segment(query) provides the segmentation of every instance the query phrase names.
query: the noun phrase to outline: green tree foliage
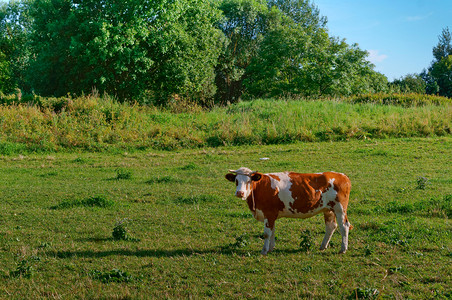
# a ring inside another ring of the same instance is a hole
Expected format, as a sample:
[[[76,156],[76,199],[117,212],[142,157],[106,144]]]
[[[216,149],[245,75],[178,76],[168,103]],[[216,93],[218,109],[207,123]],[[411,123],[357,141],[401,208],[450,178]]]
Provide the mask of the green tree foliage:
[[[268,8],[265,0],[223,0],[219,7],[222,12],[224,17],[218,22],[218,26],[225,36],[224,49],[219,59],[216,74],[216,81],[218,88],[217,98],[224,102],[228,101],[235,102],[241,97],[243,90],[243,81],[247,75],[247,69],[251,62],[258,52],[267,30],[268,25],[267,22]]]
[[[20,87],[24,89],[30,89],[25,79],[25,71],[28,65],[30,54],[30,50],[28,46],[28,42],[32,21],[33,21],[29,13],[29,5],[32,0],[25,0],[23,1],[11,1],[8,3],[0,3],[0,91],[7,93],[11,93],[15,88]]]
[[[211,97],[215,91],[213,83],[214,69],[219,52],[217,45],[220,37],[219,31],[211,26],[219,17],[219,13],[209,2],[200,0],[150,1],[127,0],[123,1],[67,0],[36,0],[33,4],[34,28],[32,44],[36,57],[32,64],[30,78],[39,93],[45,95],[63,95],[69,91],[74,93],[89,92],[94,88],[117,96],[122,99],[138,99],[148,96],[159,102],[164,102],[170,95],[179,94],[193,98]]]
[[[260,97],[265,96],[307,96],[330,95],[348,95],[358,93],[381,91],[385,89],[387,85],[386,77],[374,71],[371,63],[366,60],[367,52],[360,49],[356,44],[349,46],[345,41],[329,36],[325,25],[326,21],[319,17],[319,12],[307,1],[274,1],[282,7],[273,6],[270,12],[270,27],[262,42],[259,52],[249,67],[249,75],[246,80],[247,92],[251,95]]]
[[[119,1],[97,0],[24,0],[11,2],[0,7],[0,70],[0,88],[8,93],[17,87],[45,96],[61,96],[71,93],[75,94],[90,93],[93,89],[113,95],[122,100],[167,104],[169,100],[183,98],[203,104],[209,104],[215,96],[219,103],[236,102],[241,97],[343,95],[384,91],[387,85],[386,77],[374,71],[374,66],[366,60],[368,54],[356,45],[349,45],[343,40],[330,36],[326,26],[327,20],[310,0],[127,0]]]
[[[9,93],[13,90],[14,85],[12,81],[11,74],[11,68],[10,63],[5,54],[0,50],[0,92]]]
[[[433,49],[434,60],[428,70],[424,70],[421,76],[425,79],[427,93],[436,94],[447,97],[452,97],[452,37],[448,27],[444,28],[439,38],[439,42]]]
[[[426,90],[427,86],[427,84],[421,74],[407,74],[399,79],[395,79],[391,84],[391,87],[394,92],[401,93],[413,93],[424,94]]]
[[[225,0],[220,7],[226,18],[219,24],[227,39],[226,49],[221,58],[217,74],[217,83],[220,89],[219,98],[223,101],[235,102],[244,94],[249,97],[286,96],[349,95],[355,93],[382,91],[387,87],[387,77],[373,71],[373,65],[366,60],[368,54],[356,45],[349,46],[345,41],[329,36],[326,26],[326,18],[320,16],[318,8],[308,0],[273,0],[265,2],[253,0]]]

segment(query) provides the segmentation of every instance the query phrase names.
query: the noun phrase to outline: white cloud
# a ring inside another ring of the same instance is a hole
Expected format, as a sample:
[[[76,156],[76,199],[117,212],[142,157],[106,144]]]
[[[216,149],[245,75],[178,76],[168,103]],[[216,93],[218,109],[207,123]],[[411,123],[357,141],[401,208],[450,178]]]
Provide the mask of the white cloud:
[[[379,54],[379,51],[377,50],[368,50],[369,53],[368,60],[373,63],[381,62],[387,58],[388,56],[384,54]]]
[[[414,22],[423,20],[428,18],[434,14],[431,12],[425,15],[409,16],[405,17],[405,20],[409,22]]]

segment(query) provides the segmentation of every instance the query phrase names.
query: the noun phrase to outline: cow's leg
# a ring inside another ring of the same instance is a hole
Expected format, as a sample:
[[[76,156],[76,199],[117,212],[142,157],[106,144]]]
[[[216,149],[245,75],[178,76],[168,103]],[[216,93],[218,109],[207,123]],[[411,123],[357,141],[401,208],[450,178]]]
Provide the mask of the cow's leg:
[[[334,208],[334,210],[339,227],[342,238],[341,248],[340,253],[344,253],[347,251],[348,245],[348,236],[349,232],[350,224],[347,219],[346,212],[343,207],[340,203],[337,203]]]
[[[275,227],[273,227],[272,234],[270,239],[269,252],[270,252],[274,249],[275,245]]]
[[[265,239],[263,248],[261,252],[264,256],[265,255],[274,248],[274,241],[272,242],[272,238],[274,239],[274,225],[275,221],[273,220],[265,219],[264,222],[264,237]]]
[[[327,248],[331,238],[333,234],[337,227],[337,225],[334,212],[329,210],[330,211],[324,212],[325,228],[325,234],[324,238],[320,247],[320,250],[324,250]]]

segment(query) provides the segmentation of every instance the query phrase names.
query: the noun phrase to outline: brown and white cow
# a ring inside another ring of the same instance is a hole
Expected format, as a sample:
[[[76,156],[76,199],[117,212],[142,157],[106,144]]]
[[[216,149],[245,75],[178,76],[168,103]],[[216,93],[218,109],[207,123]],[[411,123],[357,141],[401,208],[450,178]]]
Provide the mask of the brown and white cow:
[[[348,177],[342,173],[328,172],[313,174],[304,174],[289,172],[262,174],[258,172],[254,172],[247,168],[242,167],[237,170],[231,170],[225,176],[228,181],[235,182],[237,187],[235,195],[241,199],[246,200],[250,209],[257,220],[264,222],[264,234],[265,240],[262,252],[265,255],[275,247],[275,220],[283,217],[294,218],[308,218],[323,212],[326,228],[326,232],[319,250],[326,249],[333,233],[337,227],[337,220],[342,238],[340,253],[345,253],[348,246],[348,234],[351,226],[347,218],[347,209],[351,187],[351,183]]]

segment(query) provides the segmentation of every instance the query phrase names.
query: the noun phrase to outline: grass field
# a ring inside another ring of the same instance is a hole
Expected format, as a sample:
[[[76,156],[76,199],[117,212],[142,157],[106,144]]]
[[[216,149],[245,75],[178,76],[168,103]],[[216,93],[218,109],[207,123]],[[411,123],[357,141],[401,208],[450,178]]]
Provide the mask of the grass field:
[[[452,138],[447,137],[369,140],[353,140],[346,142],[318,142],[283,145],[204,148],[178,151],[136,151],[132,153],[77,153],[33,154],[0,156],[0,298],[23,299],[95,299],[210,298],[291,299],[302,298],[325,299],[448,299],[452,296],[451,277],[452,249],[452,159]],[[261,255],[263,225],[252,218],[244,202],[232,196],[236,187],[224,179],[225,172],[244,166],[263,172],[291,170],[300,172],[339,171],[347,174],[353,183],[348,217],[354,228],[350,234],[349,252],[339,256],[340,236],[337,231],[332,237],[332,247],[322,252],[318,250],[324,233],[323,216],[302,220],[283,219],[276,222],[276,250],[265,257]],[[260,161],[260,157],[270,157],[269,161]]]
[[[168,109],[120,103],[107,96],[102,98],[90,96],[71,99],[50,98],[40,104],[23,103],[19,105],[11,104],[0,105],[0,154],[8,155],[38,152],[87,151],[128,151],[149,149],[172,150],[225,146],[290,144],[302,141],[312,142],[356,140],[382,138],[438,137],[451,135],[452,129],[452,100],[447,98],[436,101],[419,100],[414,96],[399,99],[383,98],[377,103],[378,95],[371,99],[364,98],[336,100],[329,99],[306,101],[298,101],[267,99],[236,103],[226,107],[215,107],[209,110],[204,110],[198,107],[188,107],[185,111],[176,113]]]

